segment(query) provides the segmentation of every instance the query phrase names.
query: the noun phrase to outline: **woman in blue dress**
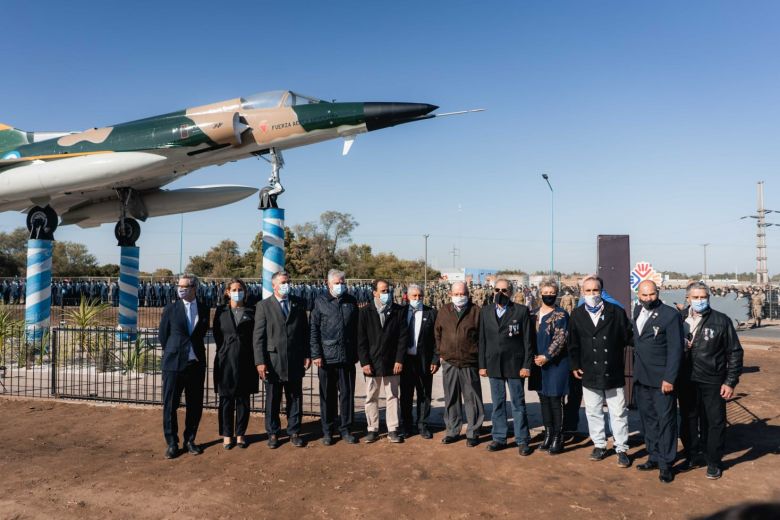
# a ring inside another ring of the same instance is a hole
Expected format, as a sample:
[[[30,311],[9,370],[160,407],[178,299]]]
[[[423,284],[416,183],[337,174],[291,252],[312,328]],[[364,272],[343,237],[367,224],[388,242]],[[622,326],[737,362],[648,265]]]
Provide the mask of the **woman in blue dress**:
[[[556,454],[563,451],[562,425],[563,401],[569,390],[569,377],[570,367],[567,349],[569,315],[564,309],[556,305],[558,293],[558,284],[552,280],[545,280],[540,284],[541,306],[534,312],[536,328],[536,354],[534,364],[541,369],[541,384],[537,388],[539,394],[545,433],[540,450],[548,450],[550,454]]]

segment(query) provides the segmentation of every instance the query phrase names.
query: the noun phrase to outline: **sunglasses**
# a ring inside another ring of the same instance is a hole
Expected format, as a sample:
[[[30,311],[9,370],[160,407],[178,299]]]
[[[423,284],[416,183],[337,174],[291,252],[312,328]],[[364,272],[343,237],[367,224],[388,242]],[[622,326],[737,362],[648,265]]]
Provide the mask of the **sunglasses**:
[[[502,293],[507,294],[509,293],[509,289],[507,288],[495,288],[494,291],[496,293]]]

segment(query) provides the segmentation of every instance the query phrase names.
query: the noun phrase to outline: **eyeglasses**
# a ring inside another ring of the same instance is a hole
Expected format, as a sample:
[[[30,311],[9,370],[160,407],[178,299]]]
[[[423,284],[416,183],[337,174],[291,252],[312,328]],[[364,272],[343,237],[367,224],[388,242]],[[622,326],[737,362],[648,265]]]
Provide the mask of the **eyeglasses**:
[[[507,288],[495,288],[494,291],[496,293],[502,293],[507,294],[509,293],[509,289]]]

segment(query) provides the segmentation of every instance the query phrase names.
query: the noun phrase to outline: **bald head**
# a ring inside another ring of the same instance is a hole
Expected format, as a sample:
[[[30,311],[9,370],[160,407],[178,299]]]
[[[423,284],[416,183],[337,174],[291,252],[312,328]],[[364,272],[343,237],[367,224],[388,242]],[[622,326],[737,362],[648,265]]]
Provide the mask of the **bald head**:
[[[639,284],[637,293],[640,303],[646,308],[651,308],[655,306],[659,296],[659,292],[656,283],[651,280],[645,280]]]

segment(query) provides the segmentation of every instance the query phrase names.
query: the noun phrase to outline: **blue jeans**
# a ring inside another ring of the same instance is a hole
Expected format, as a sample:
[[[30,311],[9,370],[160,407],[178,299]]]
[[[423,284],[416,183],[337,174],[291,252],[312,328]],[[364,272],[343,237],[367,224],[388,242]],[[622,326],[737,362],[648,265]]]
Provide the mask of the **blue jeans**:
[[[489,381],[493,406],[492,417],[492,437],[495,442],[506,443],[508,430],[506,394],[506,388],[508,384],[511,401],[511,410],[514,426],[515,441],[519,444],[529,444],[530,438],[524,393],[524,386],[525,380],[520,378],[496,378],[490,377]]]

